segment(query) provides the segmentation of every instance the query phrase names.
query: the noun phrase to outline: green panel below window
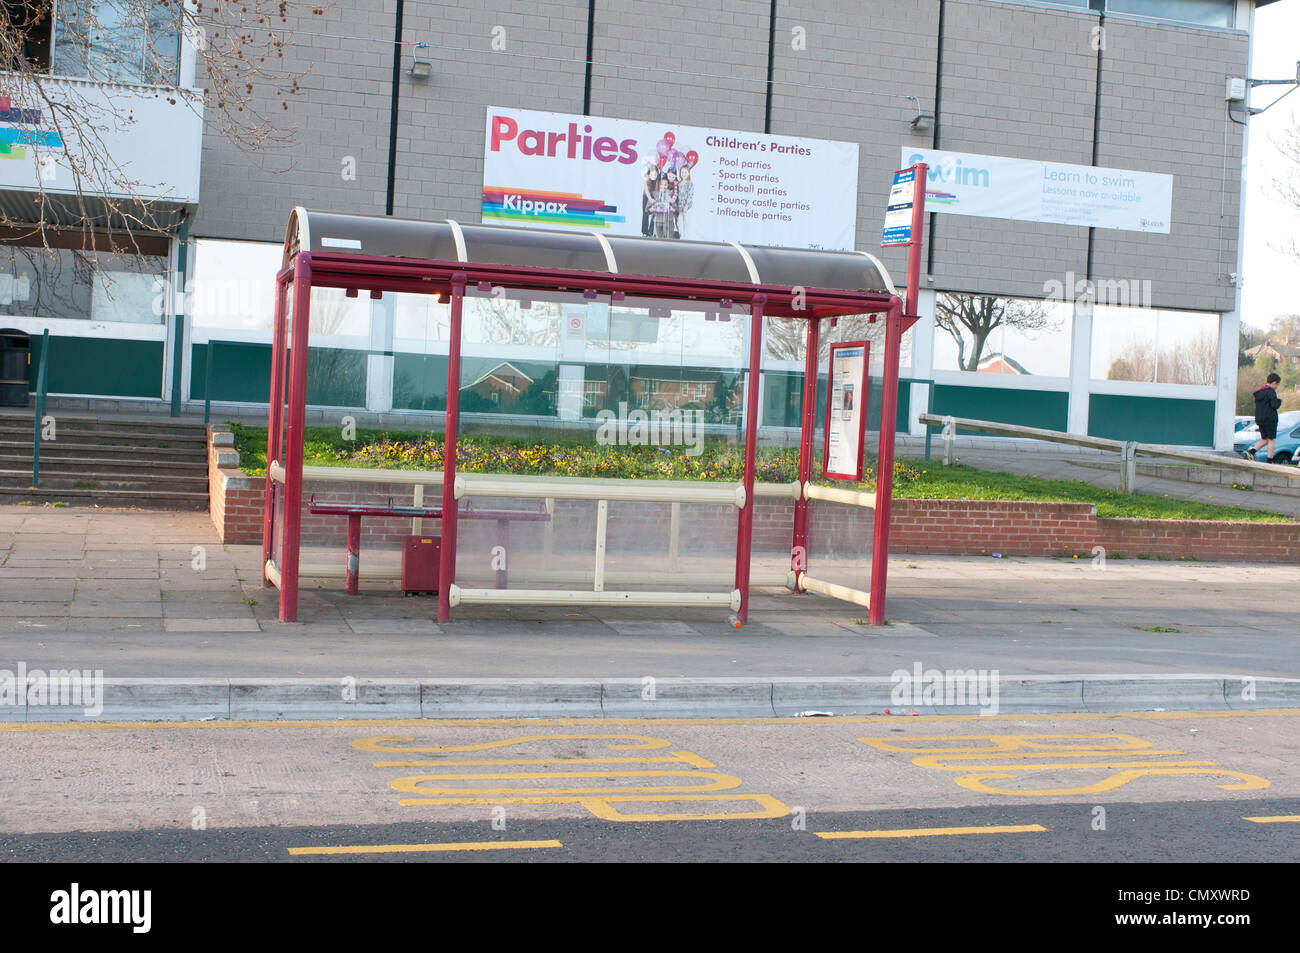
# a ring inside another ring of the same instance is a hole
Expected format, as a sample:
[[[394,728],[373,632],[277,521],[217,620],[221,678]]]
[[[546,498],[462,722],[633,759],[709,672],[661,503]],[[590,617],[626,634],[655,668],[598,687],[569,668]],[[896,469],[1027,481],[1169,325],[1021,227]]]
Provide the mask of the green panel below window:
[[[161,398],[162,380],[165,346],[162,341],[148,341],[51,335],[47,385],[47,393],[115,397]],[[28,370],[31,390],[36,390],[42,340],[38,333],[31,336],[31,360]]]
[[[213,342],[213,400],[267,404],[270,390],[271,346],[266,344],[235,342]],[[307,404],[361,408],[365,406],[366,390],[367,356],[365,351],[309,347],[307,382]],[[192,353],[190,399],[201,400],[206,398],[206,344],[193,344]]]
[[[1089,435],[1148,443],[1212,447],[1215,410],[1215,401],[1189,399],[1100,394],[1092,394],[1089,405]]]
[[[1065,432],[1068,425],[1068,393],[1063,391],[1048,391],[968,386],[936,385],[934,389],[933,413],[978,420],[993,421]],[[959,429],[958,433],[976,433]]]

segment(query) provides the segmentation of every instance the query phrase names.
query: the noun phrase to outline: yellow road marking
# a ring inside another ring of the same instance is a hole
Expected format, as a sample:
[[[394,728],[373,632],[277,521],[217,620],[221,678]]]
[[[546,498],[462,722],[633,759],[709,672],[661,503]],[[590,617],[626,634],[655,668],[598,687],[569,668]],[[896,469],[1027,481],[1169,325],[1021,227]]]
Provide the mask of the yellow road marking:
[[[287,851],[292,855],[333,855],[469,851],[506,850],[544,848],[560,848],[564,846],[557,840],[536,840],[532,841],[510,841],[374,845],[290,847]]]
[[[635,750],[670,748],[671,742],[665,739],[641,735],[602,733],[581,733],[577,734],[551,734],[529,735],[470,744],[426,747],[394,747],[383,742],[411,742],[415,740],[413,736],[374,736],[355,740],[350,744],[358,750],[420,754],[457,753],[487,750],[546,741],[601,740],[616,740],[630,743],[606,745],[611,750]]]
[[[1002,714],[996,715],[840,716],[825,718],[756,718],[572,719],[390,719],[286,720],[281,721],[241,720],[170,722],[100,722],[0,723],[0,733],[91,731],[225,730],[244,728],[267,729],[300,728],[504,728],[656,726],[696,726],[709,727],[757,725],[780,725],[814,727],[855,724],[947,723],[976,722],[983,724],[1034,721],[1086,721],[1131,719],[1163,721],[1197,719],[1284,717],[1300,717],[1300,709],[1248,709],[1224,711]]]
[[[975,827],[946,827],[867,831],[817,832],[815,836],[827,840],[850,839],[886,839],[956,835],[1046,832],[1047,828],[1037,824],[1029,825],[1006,825]]]
[[[529,796],[674,792],[700,792],[732,790],[743,783],[739,777],[720,773],[697,771],[661,771],[560,772],[538,772],[416,775],[392,780],[389,785],[394,791],[437,797],[504,795]],[[705,779],[708,783],[680,785],[655,785],[646,787],[622,786],[552,788],[540,787],[425,787],[423,782],[436,781],[548,780],[552,778],[613,780],[617,778],[660,778]]]
[[[1245,817],[1242,819],[1256,823],[1300,823],[1300,815],[1284,815],[1282,816],[1271,816]]]
[[[716,767],[713,763],[689,751],[676,751],[669,756],[636,758],[563,757],[559,758],[461,760],[443,760],[377,761],[372,763],[374,767],[414,767],[447,766],[465,767],[502,766],[592,765],[601,764],[687,763],[699,768],[708,769]]]
[[[764,794],[629,794],[595,796],[588,795],[508,797],[456,797],[425,799],[400,799],[399,805],[406,806],[525,805],[581,805],[599,819],[617,822],[657,822],[662,821],[760,819],[789,816],[792,809],[772,796]],[[612,806],[617,803],[693,802],[751,802],[760,806],[758,811],[678,813],[625,813]]]

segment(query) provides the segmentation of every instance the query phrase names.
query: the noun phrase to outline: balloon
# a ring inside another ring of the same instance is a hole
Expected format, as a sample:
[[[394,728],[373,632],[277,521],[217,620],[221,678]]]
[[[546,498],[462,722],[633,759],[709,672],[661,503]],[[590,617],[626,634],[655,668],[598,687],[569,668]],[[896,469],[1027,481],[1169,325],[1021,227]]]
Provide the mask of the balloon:
[[[690,150],[685,154],[685,158],[687,166],[693,169],[698,162],[699,158],[698,153],[694,150]]]
[[[671,166],[674,170],[679,169],[685,160],[684,154],[678,150],[673,149],[670,154],[669,159]]]
[[[665,139],[661,139],[657,144],[656,149],[661,162],[669,153],[671,149],[671,144]]]
[[[672,131],[664,133],[663,140],[667,142],[670,147],[675,144],[675,135]]]

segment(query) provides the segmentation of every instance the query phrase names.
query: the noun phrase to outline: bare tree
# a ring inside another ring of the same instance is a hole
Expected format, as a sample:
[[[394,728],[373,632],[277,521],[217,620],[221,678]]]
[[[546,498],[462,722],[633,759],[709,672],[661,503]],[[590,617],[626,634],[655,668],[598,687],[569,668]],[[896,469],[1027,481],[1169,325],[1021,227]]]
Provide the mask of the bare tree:
[[[1291,124],[1282,134],[1270,136],[1275,146],[1286,161],[1286,171],[1273,181],[1273,187],[1278,196],[1295,211],[1300,212],[1300,118],[1293,111]],[[1288,253],[1300,260],[1300,243],[1293,234],[1284,240],[1280,246],[1274,246],[1278,250]]]
[[[1300,345],[1300,314],[1278,315],[1271,321],[1265,335],[1266,340],[1275,343],[1291,346]]]
[[[1042,303],[1027,299],[1016,299],[965,293],[942,293],[937,296],[935,317],[936,325],[951,336],[957,347],[959,368],[968,371],[977,371],[989,336],[998,328],[1009,327],[1026,333],[1056,327],[1058,323],[1050,319]]]
[[[0,4],[0,65],[5,69],[4,90],[9,102],[6,116],[21,128],[7,158],[31,162],[35,189],[31,206],[18,215],[0,211],[0,225],[12,240],[48,247],[51,227],[82,230],[88,250],[101,247],[90,239],[93,231],[108,231],[115,249],[139,253],[136,232],[166,230],[174,225],[174,209],[163,194],[166,183],[141,181],[108,147],[116,132],[136,125],[133,106],[142,94],[160,98],[179,109],[202,110],[204,121],[240,148],[252,151],[294,139],[295,130],[259,108],[272,90],[285,110],[305,71],[286,67],[284,49],[291,15],[323,14],[323,5],[278,0],[60,0],[56,18],[53,0],[6,0]],[[196,52],[196,90],[182,86],[180,67],[182,41]],[[55,164],[71,173],[71,186],[46,187]],[[123,95],[123,83],[137,87],[131,96]]]

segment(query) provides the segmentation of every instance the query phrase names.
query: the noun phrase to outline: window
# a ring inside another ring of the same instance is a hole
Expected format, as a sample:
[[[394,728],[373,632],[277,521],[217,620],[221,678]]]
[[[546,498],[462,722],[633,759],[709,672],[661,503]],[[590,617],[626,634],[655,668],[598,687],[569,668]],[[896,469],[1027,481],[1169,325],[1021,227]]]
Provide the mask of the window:
[[[26,60],[27,68],[46,73],[50,67],[50,51],[51,23],[46,5],[38,0],[3,0],[4,11],[10,31],[14,34],[15,48],[13,62],[5,64],[5,68],[20,70],[24,67],[21,60]]]
[[[168,3],[142,4],[126,0],[58,0],[54,25],[54,47],[51,70],[55,75],[89,79],[105,82],[145,84],[176,84],[179,80],[180,35],[174,6]]]
[[[20,316],[153,324],[163,323],[161,291],[167,268],[166,258],[24,246],[0,246],[0,314]]]
[[[978,294],[945,292],[936,297],[934,369],[996,375],[1039,375],[1059,377],[1069,377],[1070,343],[1070,308],[1068,303]]]
[[[1219,315],[1215,314],[1097,306],[1094,313],[1091,375],[1093,379],[1186,385],[1215,386],[1217,376]]]
[[[1228,28],[1233,26],[1234,0],[1106,0],[1107,11],[1111,13],[1126,13],[1215,27]]]

